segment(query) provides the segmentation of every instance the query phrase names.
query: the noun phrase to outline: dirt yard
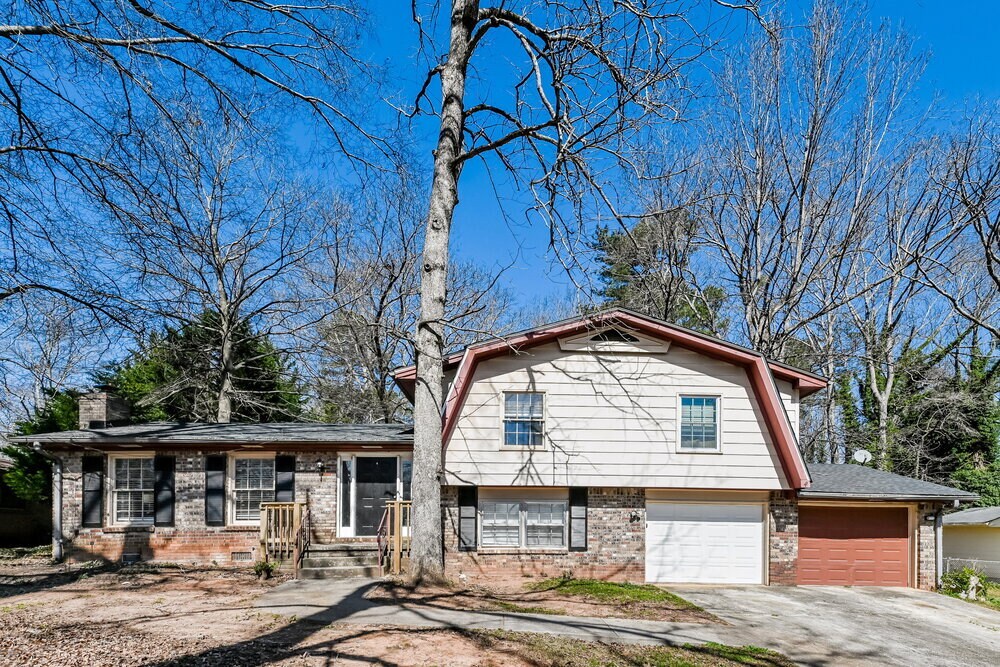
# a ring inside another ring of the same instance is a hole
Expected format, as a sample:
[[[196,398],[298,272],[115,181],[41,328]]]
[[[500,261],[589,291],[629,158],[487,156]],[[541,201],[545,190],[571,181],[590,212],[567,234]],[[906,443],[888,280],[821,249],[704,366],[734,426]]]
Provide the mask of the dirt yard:
[[[0,563],[0,665],[65,666],[207,666],[302,665],[306,666],[395,665],[430,665],[535,667],[545,665],[735,665],[783,666],[790,664],[781,656],[751,648],[705,647],[656,648],[587,643],[531,633],[471,632],[346,625],[321,625],[260,612],[249,603],[277,581],[258,582],[250,573],[218,570],[195,571],[176,568],[143,569],[64,568],[51,566],[40,560],[14,563]]]

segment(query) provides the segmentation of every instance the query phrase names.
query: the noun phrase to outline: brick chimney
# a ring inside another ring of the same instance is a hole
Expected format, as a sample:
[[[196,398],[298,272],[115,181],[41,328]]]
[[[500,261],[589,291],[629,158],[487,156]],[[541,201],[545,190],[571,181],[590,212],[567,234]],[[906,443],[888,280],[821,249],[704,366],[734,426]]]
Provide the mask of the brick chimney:
[[[114,393],[113,388],[106,386],[99,386],[92,391],[82,395],[78,398],[79,412],[79,426],[80,430],[91,429],[102,429],[127,424],[129,416],[129,407],[126,400]]]

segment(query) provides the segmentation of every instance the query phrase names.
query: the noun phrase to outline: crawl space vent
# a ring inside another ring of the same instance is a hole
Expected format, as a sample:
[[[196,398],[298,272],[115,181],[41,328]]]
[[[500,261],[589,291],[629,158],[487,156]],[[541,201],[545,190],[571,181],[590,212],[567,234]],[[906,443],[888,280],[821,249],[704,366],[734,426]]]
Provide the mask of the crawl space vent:
[[[246,562],[252,560],[252,552],[246,551],[239,552],[231,552],[231,560],[235,562]]]

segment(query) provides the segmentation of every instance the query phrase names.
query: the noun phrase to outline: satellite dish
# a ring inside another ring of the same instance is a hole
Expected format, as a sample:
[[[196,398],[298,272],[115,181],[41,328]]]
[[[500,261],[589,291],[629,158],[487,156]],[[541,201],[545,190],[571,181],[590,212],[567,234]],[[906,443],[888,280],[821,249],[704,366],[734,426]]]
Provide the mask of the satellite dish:
[[[861,464],[866,464],[870,462],[873,458],[871,453],[868,450],[860,449],[853,454],[853,459],[857,462]]]

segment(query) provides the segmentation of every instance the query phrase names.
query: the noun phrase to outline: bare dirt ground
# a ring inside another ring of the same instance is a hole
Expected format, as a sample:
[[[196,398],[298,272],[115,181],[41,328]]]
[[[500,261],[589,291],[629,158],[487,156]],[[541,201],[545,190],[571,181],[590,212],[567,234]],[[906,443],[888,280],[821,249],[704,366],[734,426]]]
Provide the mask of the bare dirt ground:
[[[533,579],[515,580],[486,583],[479,582],[468,585],[423,585],[416,589],[406,586],[402,581],[387,581],[370,591],[366,598],[378,602],[402,602],[474,610],[499,610],[520,613],[538,613],[606,618],[619,618],[691,623],[723,623],[720,619],[696,606],[665,592],[666,599],[651,600],[633,599],[604,599],[586,595],[567,593],[564,587]]]
[[[0,665],[65,666],[230,666],[279,665],[283,666],[428,665],[534,667],[544,665],[789,665],[782,656],[753,649],[729,649],[725,647],[646,647],[588,643],[532,633],[481,632],[371,626],[323,625],[257,611],[250,602],[277,581],[259,582],[247,571],[80,567],[66,568],[31,559],[0,564]]]

